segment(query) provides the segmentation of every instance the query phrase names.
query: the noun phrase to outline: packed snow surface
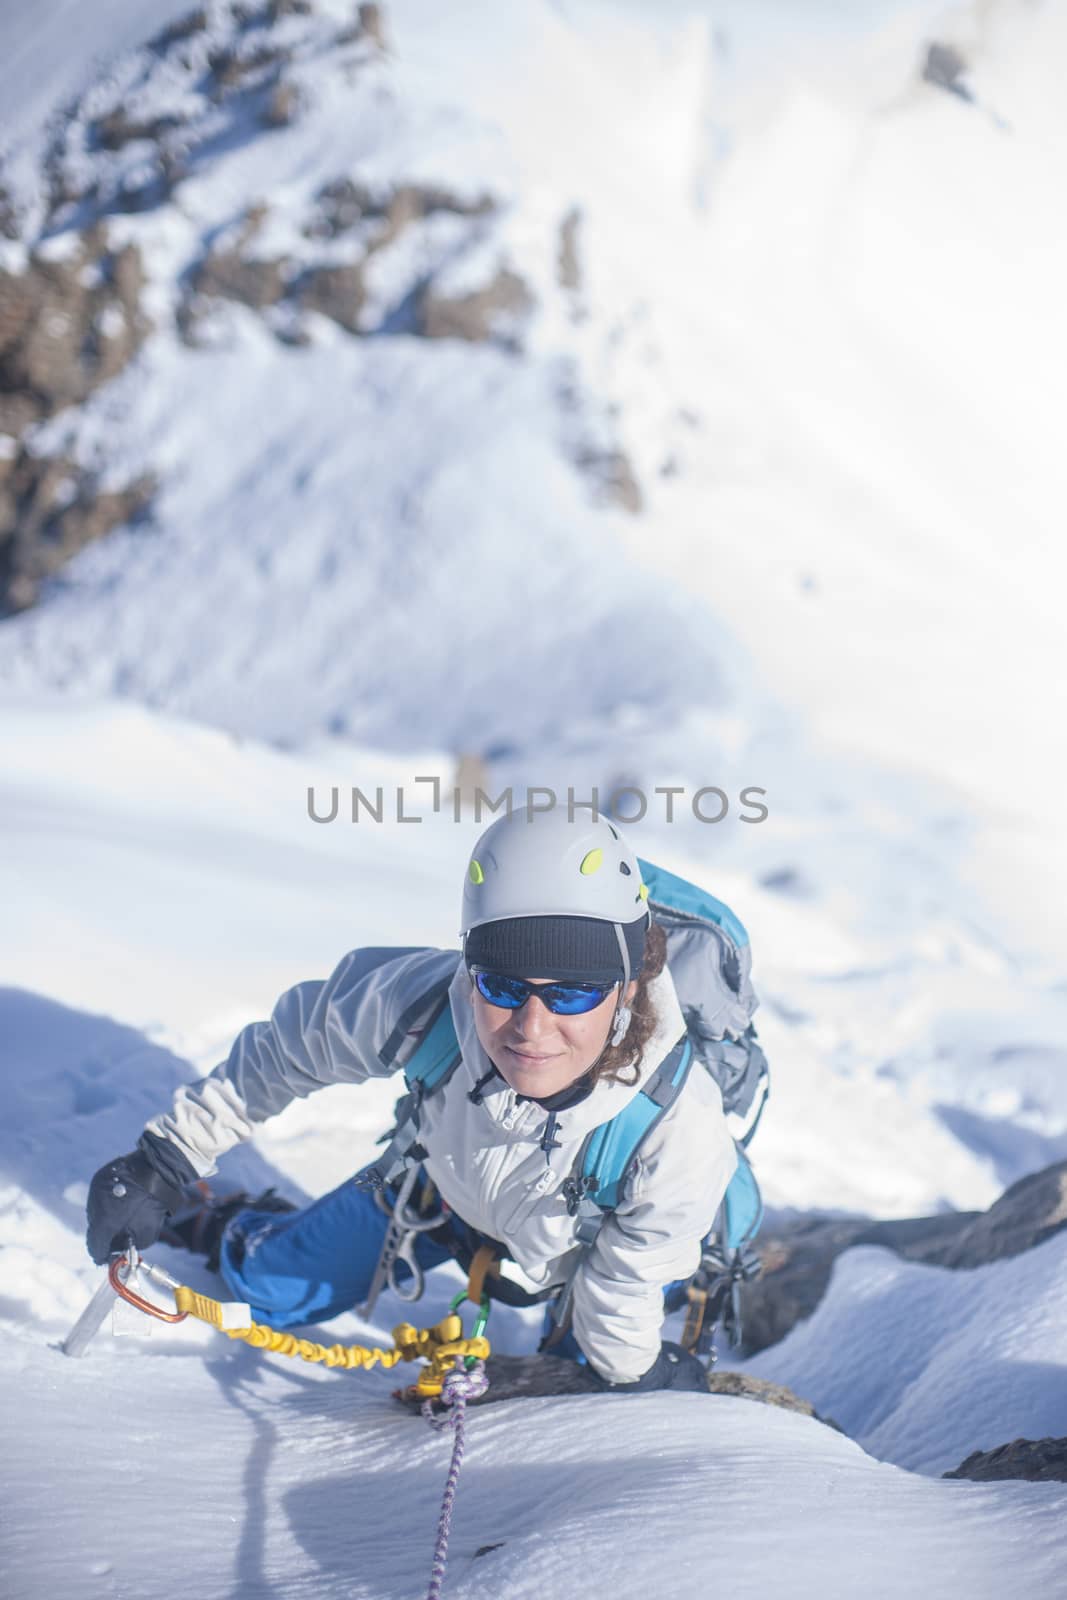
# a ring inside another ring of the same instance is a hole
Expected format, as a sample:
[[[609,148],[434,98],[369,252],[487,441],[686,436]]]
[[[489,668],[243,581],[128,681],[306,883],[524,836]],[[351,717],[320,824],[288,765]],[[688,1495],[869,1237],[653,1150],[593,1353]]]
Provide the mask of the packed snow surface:
[[[422,810],[420,824],[317,826],[306,817],[306,789],[330,754],[290,755],[118,703],[74,706],[44,694],[0,712],[0,741],[11,756],[0,781],[5,918],[0,928],[0,1017],[6,1061],[0,1156],[0,1327],[3,1331],[4,1570],[12,1599],[172,1596],[175,1576],[206,1599],[282,1593],[406,1598],[426,1585],[448,1444],[394,1404],[390,1375],[332,1374],[232,1345],[202,1326],[153,1330],[133,1311],[103,1329],[80,1361],[57,1348],[100,1280],[81,1243],[87,1180],[102,1161],[128,1147],[177,1082],[215,1064],[242,1023],[266,1012],[282,987],[327,970],[347,947],[370,942],[453,943],[458,881],[476,827]],[[1008,1582],[1058,1593],[1067,1486],[941,1482],[935,1476],[978,1447],[1067,1429],[1062,1403],[1067,1246],[1061,1236],[1022,1257],[966,1274],[913,1266],[874,1249],[846,1254],[817,1316],[749,1365],[797,1388],[852,1434],[743,1400],[670,1395],[517,1401],[472,1414],[446,1594],[554,1595],[594,1573],[620,1595],[643,1596],[657,1583],[694,1600],[725,1569],[739,1594],[809,1596],[999,1596]],[[781,1091],[760,1135],[760,1169],[777,1204],[840,1196],[871,1210],[983,1202],[997,1191],[996,1167],[965,1117],[956,1125],[917,1086],[849,1071],[847,1052],[819,1051],[779,995],[824,1011],[849,948],[828,922],[794,953],[774,897],[752,894],[757,946],[780,949],[763,984],[767,1043]],[[222,1165],[220,1187],[277,1185],[295,1198],[324,1192],[368,1158],[390,1112],[390,1084],[327,1090],[292,1107]],[[1041,1068],[1040,1052],[999,1072],[1000,1093],[1061,1116],[1062,1073]],[[384,1341],[411,1309],[385,1295],[370,1327],[351,1314],[319,1331],[319,1338]],[[937,1094],[966,1102],[979,1056],[948,1029]],[[489,1332],[502,1352],[535,1349],[538,1315],[495,1308]],[[461,1280],[453,1267],[436,1272],[415,1319],[436,1322]],[[151,1256],[193,1286],[219,1292],[199,1262],[159,1246]],[[996,1155],[1014,1172],[1023,1135],[1006,1110]]]
[[[769,1206],[899,1216],[987,1206],[1014,1179],[1067,1155],[1067,850],[1056,813],[1062,777],[1062,471],[1064,227],[1063,8],[1051,3],[635,4],[392,0],[385,58],[329,44],[351,9],[331,1],[291,28],[304,111],[285,129],[204,124],[206,152],[173,201],[111,222],[143,251],[155,332],[123,376],[39,435],[118,480],[149,467],[160,479],[154,523],[87,548],[33,611],[0,624],[0,1034],[0,1307],[4,1484],[0,1561],[12,1599],[125,1597],[418,1596],[425,1587],[449,1445],[391,1401],[392,1377],[336,1375],[262,1356],[189,1324],[148,1337],[132,1313],[75,1362],[57,1347],[100,1280],[81,1243],[87,1179],[287,988],[362,943],[455,945],[461,871],[479,823],[429,804],[426,776],[451,786],[458,751],[486,751],[490,786],[642,787],[651,804],[632,834],[642,854],[706,883],[749,927],[774,1091],[755,1152]],[[865,1248],[844,1255],[815,1316],[747,1365],[794,1388],[848,1431],[737,1399],[664,1395],[514,1402],[473,1414],[445,1595],[556,1596],[596,1581],[617,1594],[936,1597],[1064,1594],[1066,1485],[941,1481],[966,1454],[1023,1435],[1066,1434],[1063,1236],[1013,1260],[954,1274]],[[313,316],[298,347],[281,321],[223,305],[190,348],[174,332],[183,276],[265,196],[272,207],[257,249],[304,261],[314,191],[345,172],[383,189],[414,181],[497,202],[483,231],[434,220],[382,254],[360,336]],[[89,11],[54,1],[2,10],[5,175],[33,212],[51,114],[76,96],[164,92],[136,47],[186,7],[102,0]],[[393,1100],[384,1082],[301,1101],[225,1162],[219,1182],[321,1194],[368,1157]],[[424,341],[406,321],[410,294],[427,271],[461,294],[507,263],[526,279],[537,308],[516,342]],[[640,517],[604,505],[580,461],[625,450],[645,497]],[[971,101],[920,81],[930,38],[963,51]],[[409,1310],[385,1298],[371,1330],[350,1315],[322,1335],[384,1339]],[[489,1331],[501,1351],[535,1347],[531,1318],[496,1308]],[[579,287],[559,283],[560,228],[576,210]],[[348,821],[351,786],[387,795],[384,821]],[[701,786],[721,786],[730,814],[708,825],[689,806]],[[435,1321],[459,1280],[443,1269],[418,1312]],[[737,803],[746,785],[764,793],[767,820],[747,826]],[[201,1288],[214,1282],[177,1251],[157,1259]],[[75,157],[106,182],[115,170],[91,144]],[[326,809],[337,786],[338,821],[310,820],[308,789]],[[683,793],[673,823],[658,788]]]

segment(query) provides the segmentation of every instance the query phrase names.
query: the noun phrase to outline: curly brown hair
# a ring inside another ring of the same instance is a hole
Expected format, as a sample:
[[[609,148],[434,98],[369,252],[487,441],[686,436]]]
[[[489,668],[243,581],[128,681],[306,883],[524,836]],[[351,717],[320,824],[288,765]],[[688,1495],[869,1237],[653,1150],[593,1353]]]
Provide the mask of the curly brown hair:
[[[665,930],[654,920],[647,933],[642,965],[637,978],[638,987],[630,1005],[631,1021],[625,1037],[618,1045],[608,1045],[589,1071],[591,1082],[613,1081],[632,1087],[639,1079],[644,1050],[656,1028],[659,1021],[649,989],[651,982],[661,974],[666,963],[667,947]]]

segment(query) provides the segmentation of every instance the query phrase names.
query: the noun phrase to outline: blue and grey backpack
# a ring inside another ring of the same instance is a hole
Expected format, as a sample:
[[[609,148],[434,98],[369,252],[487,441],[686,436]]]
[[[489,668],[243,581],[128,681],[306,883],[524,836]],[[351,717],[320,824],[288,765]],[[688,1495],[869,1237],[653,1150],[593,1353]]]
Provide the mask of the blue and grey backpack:
[[[715,1327],[721,1320],[732,1343],[741,1343],[739,1285],[760,1270],[752,1245],[763,1217],[761,1196],[747,1153],[769,1094],[769,1069],[751,1019],[759,1003],[750,979],[751,955],[747,931],[726,904],[681,877],[638,858],[653,916],[666,932],[669,965],[688,1032],[648,1082],[616,1117],[591,1132],[563,1189],[582,1244],[589,1249],[618,1199],[645,1136],[677,1099],[695,1063],[710,1073],[720,1088],[725,1112],[737,1122],[737,1166],[707,1237],[698,1274],[668,1297],[667,1310],[679,1309],[688,1297],[689,1317],[682,1342],[702,1353],[711,1352]],[[420,1042],[403,1068],[408,1092],[398,1104],[396,1125],[388,1137],[388,1148],[363,1177],[378,1186],[392,1184],[425,1154],[418,1142],[419,1109],[425,1099],[445,1086],[461,1059],[445,982]],[[568,1316],[573,1275],[552,1305],[552,1319],[562,1328]],[[436,997],[427,995],[420,1004],[429,1005]]]

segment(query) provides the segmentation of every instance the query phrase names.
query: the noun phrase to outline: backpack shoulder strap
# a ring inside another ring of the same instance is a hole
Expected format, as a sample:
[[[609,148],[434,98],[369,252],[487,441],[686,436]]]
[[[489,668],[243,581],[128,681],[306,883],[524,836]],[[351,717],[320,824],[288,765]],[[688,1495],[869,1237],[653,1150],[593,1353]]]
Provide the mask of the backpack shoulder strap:
[[[688,1076],[694,1054],[687,1034],[683,1036],[660,1064],[648,1082],[615,1117],[593,1130],[584,1143],[571,1177],[563,1187],[571,1216],[578,1216],[578,1236],[585,1245],[592,1243],[606,1214],[617,1207],[624,1184],[633,1167],[643,1141],[673,1105]]]
[[[421,1038],[402,1068],[408,1091],[396,1105],[396,1121],[381,1155],[356,1176],[357,1185],[362,1188],[383,1189],[424,1155],[418,1142],[420,1111],[424,1098],[445,1086],[462,1059],[448,995],[453,980],[448,976],[408,1006],[379,1053],[384,1065],[394,1061],[407,1032],[420,1015],[429,1014]]]
[[[584,1143],[571,1176],[562,1187],[569,1214],[576,1219],[576,1232],[581,1250],[557,1299],[551,1303],[549,1315],[557,1329],[567,1325],[578,1267],[592,1247],[608,1215],[616,1208],[643,1141],[675,1102],[688,1077],[694,1054],[688,1035],[683,1035],[638,1094],[610,1121],[593,1130]]]
[[[445,1085],[459,1065],[461,1055],[449,999],[450,981],[443,986],[443,991],[418,1044],[403,1067],[404,1077],[410,1091],[418,1089],[420,1101]],[[424,996],[423,1008],[429,998]]]

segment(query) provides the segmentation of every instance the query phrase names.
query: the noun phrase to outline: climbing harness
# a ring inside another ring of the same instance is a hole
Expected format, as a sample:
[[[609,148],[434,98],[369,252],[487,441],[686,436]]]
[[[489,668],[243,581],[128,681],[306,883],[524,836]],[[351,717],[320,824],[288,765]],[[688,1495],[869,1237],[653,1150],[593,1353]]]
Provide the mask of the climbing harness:
[[[335,1344],[329,1347],[255,1322],[246,1303],[221,1302],[181,1284],[162,1269],[144,1260],[132,1244],[124,1255],[113,1256],[108,1272],[108,1286],[124,1301],[157,1320],[175,1325],[191,1316],[251,1346],[301,1360],[349,1370],[368,1369],[380,1364],[387,1371],[402,1361],[426,1361],[409,1393],[425,1400],[441,1396],[445,1378],[458,1357],[470,1365],[488,1358],[491,1349],[484,1333],[490,1307],[487,1297],[481,1301],[471,1337],[465,1338],[458,1306],[466,1296],[465,1289],[454,1298],[448,1315],[432,1328],[419,1330],[405,1322],[393,1329],[394,1348]],[[176,1309],[169,1312],[139,1291],[141,1273],[173,1295]],[[97,1293],[64,1346],[70,1354],[74,1335],[92,1310],[98,1327],[102,1324]],[[82,1338],[78,1352],[89,1342]]]
[[[436,1229],[447,1221],[447,1212],[443,1205],[436,1215],[424,1217],[409,1202],[419,1174],[418,1168],[412,1165],[404,1176],[392,1207],[383,1189],[375,1189],[374,1200],[390,1217],[379,1258],[364,1301],[358,1308],[360,1316],[369,1317],[383,1288],[388,1287],[401,1301],[414,1302],[421,1298],[424,1288],[424,1273],[416,1257],[415,1246],[418,1234]],[[400,1281],[396,1274],[397,1262],[407,1267],[409,1277]],[[427,1200],[424,1189],[423,1204]]]

